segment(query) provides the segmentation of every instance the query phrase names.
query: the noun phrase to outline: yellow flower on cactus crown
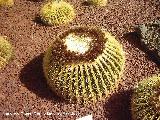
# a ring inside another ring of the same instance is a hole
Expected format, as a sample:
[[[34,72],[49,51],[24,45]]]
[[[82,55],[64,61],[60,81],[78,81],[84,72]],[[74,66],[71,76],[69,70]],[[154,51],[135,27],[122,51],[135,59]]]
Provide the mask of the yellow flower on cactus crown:
[[[48,50],[46,52],[43,61],[43,67],[44,71],[48,84],[51,88],[54,91],[60,96],[72,102],[76,101],[82,103],[97,102],[95,101],[104,100],[112,92],[114,91],[118,84],[120,80],[121,75],[123,71],[125,59],[124,53],[121,44],[109,33],[97,28],[81,27],[76,27],[65,32],[61,34]]]
[[[10,7],[10,6],[14,5],[14,1],[12,0],[0,0],[0,6],[6,6]]]
[[[75,17],[75,12],[73,6],[66,2],[59,0],[61,1],[57,0],[55,1],[50,1],[44,4],[41,9],[40,14],[41,18],[43,22],[49,25],[57,25],[66,24],[72,21]]]

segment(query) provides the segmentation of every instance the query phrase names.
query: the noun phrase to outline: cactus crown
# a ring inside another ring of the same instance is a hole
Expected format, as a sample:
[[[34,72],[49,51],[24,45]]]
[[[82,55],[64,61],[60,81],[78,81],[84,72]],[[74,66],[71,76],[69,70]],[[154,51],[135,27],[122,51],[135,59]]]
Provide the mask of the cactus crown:
[[[49,25],[59,25],[68,23],[72,21],[75,17],[75,13],[73,7],[68,3],[60,0],[56,0],[54,1],[50,1],[43,5],[42,9],[41,7],[40,15],[43,22]]]
[[[57,51],[54,52],[62,52],[63,52],[63,56],[64,60],[62,61],[67,62],[72,62],[81,61],[85,62],[86,61],[90,61],[90,62],[94,60],[98,55],[102,53],[106,39],[104,39],[105,34],[100,30],[92,28],[78,27],[80,28],[71,29],[63,33],[63,34],[59,36],[58,41],[57,47]],[[61,50],[59,51],[58,50],[59,48]],[[53,53],[55,54],[57,53]]]
[[[108,33],[101,30],[97,28],[79,27],[67,31],[61,34],[58,38],[46,52],[43,61],[43,67],[46,78],[49,85],[52,89],[54,91],[60,96],[67,99],[71,102],[76,101],[82,103],[93,102],[104,99],[107,96],[117,87],[124,65],[124,54],[121,46],[115,38]]]
[[[146,120],[150,120],[153,119],[157,120],[160,119],[160,76],[154,76],[142,81],[141,81],[137,87],[138,88],[135,88],[132,99],[132,115],[134,120],[136,120],[146,118]]]
[[[11,44],[7,41],[6,37],[4,37],[0,36],[0,68],[4,67],[8,62],[10,59],[12,55],[12,48]]]

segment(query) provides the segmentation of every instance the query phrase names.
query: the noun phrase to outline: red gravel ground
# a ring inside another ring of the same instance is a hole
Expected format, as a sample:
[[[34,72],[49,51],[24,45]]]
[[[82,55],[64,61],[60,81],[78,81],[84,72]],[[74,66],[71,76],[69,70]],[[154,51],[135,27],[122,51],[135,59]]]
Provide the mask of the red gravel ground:
[[[73,120],[76,118],[90,114],[93,114],[94,120],[103,120],[107,119],[112,120],[131,120],[130,109],[130,98],[133,86],[139,81],[146,77],[159,72],[160,64],[146,53],[135,34],[126,34],[130,29],[130,27],[136,24],[153,20],[160,17],[160,2],[153,2],[153,0],[109,0],[108,6],[104,7],[94,7],[83,4],[83,0],[68,0],[68,2],[75,6],[77,15],[76,19],[71,23],[65,26],[52,26],[54,27],[45,26],[39,22],[37,16],[42,3],[34,0],[15,0],[15,5],[11,8],[0,8],[0,34],[8,36],[14,47],[14,58],[5,68],[0,70],[0,120],[23,120],[27,119],[32,120],[40,120],[44,119],[47,120],[51,119],[58,120]],[[123,44],[126,56],[126,65],[122,83],[119,86],[118,92],[114,94],[103,103],[99,103],[95,106],[84,107],[77,105],[67,104],[53,93],[47,86],[42,70],[42,61],[43,53],[54,40],[58,34],[76,25],[91,26],[95,26],[107,29],[110,32],[117,37],[122,44]],[[25,114],[29,112],[29,115]],[[49,115],[50,112],[53,115]]]

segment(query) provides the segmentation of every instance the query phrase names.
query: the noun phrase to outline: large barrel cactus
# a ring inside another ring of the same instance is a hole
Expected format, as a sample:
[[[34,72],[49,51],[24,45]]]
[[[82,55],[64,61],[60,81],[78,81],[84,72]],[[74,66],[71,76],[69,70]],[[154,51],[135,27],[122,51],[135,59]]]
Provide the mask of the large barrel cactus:
[[[75,18],[75,14],[73,6],[68,3],[61,0],[52,0],[54,1],[50,1],[44,4],[42,8],[41,7],[40,15],[43,22],[49,25],[58,25],[65,24],[70,22]]]
[[[6,37],[2,36],[0,36],[0,69],[6,65],[9,61],[12,56],[12,47],[10,43],[8,41]]]
[[[102,100],[112,92],[117,86],[124,67],[125,58],[122,46],[110,33],[101,30],[97,28],[77,27],[78,28],[71,29],[63,33],[57,39],[52,45],[46,52],[44,57],[43,66],[45,75],[47,79],[49,85],[56,93],[64,98],[68,99],[72,102],[76,101],[84,103],[89,102],[87,101],[95,102],[98,100]]]
[[[135,89],[133,93],[131,108],[132,106],[132,114],[133,120],[160,120],[160,76],[154,76],[142,81],[141,81]]]

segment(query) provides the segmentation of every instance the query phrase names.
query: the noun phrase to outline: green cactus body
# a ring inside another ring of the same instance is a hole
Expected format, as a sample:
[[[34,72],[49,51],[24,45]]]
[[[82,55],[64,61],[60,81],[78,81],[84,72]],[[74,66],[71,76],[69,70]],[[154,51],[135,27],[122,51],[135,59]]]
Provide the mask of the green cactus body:
[[[4,37],[0,36],[0,69],[6,65],[9,61],[12,55],[12,48],[11,44],[7,41],[6,37]]]
[[[62,34],[45,53],[43,64],[44,72],[47,79],[49,85],[58,95],[62,96],[67,99],[68,99],[72,102],[76,100],[76,101],[86,103],[89,101],[95,102],[98,100],[102,100],[110,94],[117,86],[122,72],[124,67],[125,58],[122,46],[110,33],[94,28],[77,27],[79,28],[72,29]]]
[[[154,76],[142,81],[141,81],[135,89],[133,93],[131,108],[132,106],[132,116],[134,120],[160,120],[160,76]]]
[[[149,50],[153,50],[157,51],[158,56],[160,57],[160,20],[157,20],[147,23],[136,26],[136,31],[140,34],[141,40],[141,42],[145,45],[146,45]]]
[[[70,4],[63,1],[51,1],[43,5],[42,9],[41,7],[40,15],[43,22],[49,25],[58,25],[65,24],[70,22],[75,18],[75,14],[74,9]]]
[[[108,2],[108,0],[88,0],[86,1],[94,5],[99,6],[106,6]]]

